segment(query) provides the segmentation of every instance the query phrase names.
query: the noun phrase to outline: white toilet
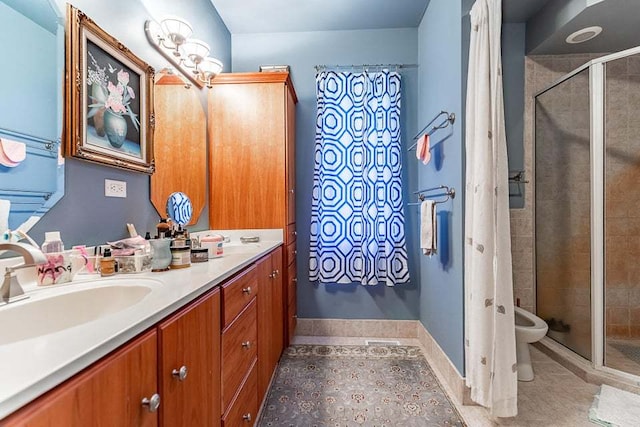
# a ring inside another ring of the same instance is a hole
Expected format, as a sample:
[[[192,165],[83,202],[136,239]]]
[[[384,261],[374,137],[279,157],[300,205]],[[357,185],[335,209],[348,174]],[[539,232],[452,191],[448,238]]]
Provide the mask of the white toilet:
[[[529,343],[537,342],[545,336],[548,330],[548,326],[545,321],[533,314],[519,307],[514,307],[515,311],[515,320],[516,342],[517,359],[518,381],[532,381],[534,377],[530,356]]]

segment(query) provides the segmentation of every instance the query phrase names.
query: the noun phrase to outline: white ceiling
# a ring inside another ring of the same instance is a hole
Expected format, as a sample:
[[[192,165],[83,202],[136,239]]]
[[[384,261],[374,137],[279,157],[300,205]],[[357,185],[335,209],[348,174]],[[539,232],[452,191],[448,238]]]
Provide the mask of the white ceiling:
[[[430,0],[261,0],[211,0],[223,20],[232,34],[243,33],[259,33],[315,31],[350,30],[417,27]]]

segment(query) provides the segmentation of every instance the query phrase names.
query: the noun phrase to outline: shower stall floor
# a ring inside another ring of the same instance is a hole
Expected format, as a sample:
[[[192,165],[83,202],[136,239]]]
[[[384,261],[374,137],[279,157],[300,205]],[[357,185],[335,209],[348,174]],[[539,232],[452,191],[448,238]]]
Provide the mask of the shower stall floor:
[[[606,348],[605,361],[606,366],[640,376],[640,339],[608,339]]]

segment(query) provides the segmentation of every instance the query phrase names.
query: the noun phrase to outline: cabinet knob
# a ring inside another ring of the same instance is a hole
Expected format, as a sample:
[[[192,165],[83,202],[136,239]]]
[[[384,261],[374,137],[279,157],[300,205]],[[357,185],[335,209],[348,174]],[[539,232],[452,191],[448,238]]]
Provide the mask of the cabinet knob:
[[[291,233],[293,236],[297,236],[297,232],[296,231],[292,231]]]
[[[160,395],[156,393],[152,395],[150,399],[145,397],[141,400],[142,406],[146,407],[148,411],[152,413],[157,411],[160,405]]]
[[[248,295],[251,294],[251,287],[246,287],[248,288],[243,288],[242,291],[243,293]]]
[[[275,278],[275,271],[273,271],[267,276],[271,279]]]
[[[289,190],[292,195],[295,191],[294,189],[293,189],[291,189]]]
[[[245,341],[247,342],[243,342],[242,345],[243,348],[248,349],[251,347],[251,342],[249,341]]]
[[[178,369],[173,369],[172,374],[172,376],[176,377],[179,381],[184,381],[187,377],[188,372],[188,368],[187,367],[183,365]]]
[[[250,413],[248,413],[243,415],[243,420],[247,422],[250,422],[252,418]]]
[[[299,317],[297,315],[293,315],[292,318],[296,319]]]
[[[275,269],[273,273],[274,277],[277,277],[280,273],[278,269]]]
[[[292,281],[295,283],[297,283],[298,279],[297,281],[297,278],[293,278]]]
[[[297,250],[294,250],[293,253],[293,255],[297,255]]]

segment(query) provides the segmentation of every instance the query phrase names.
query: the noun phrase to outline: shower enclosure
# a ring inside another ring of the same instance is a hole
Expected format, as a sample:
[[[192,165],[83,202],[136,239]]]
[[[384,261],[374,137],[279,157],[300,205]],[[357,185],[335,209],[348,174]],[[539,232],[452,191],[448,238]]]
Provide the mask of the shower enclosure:
[[[548,336],[590,362],[594,368],[638,381],[640,374],[640,47],[596,59],[564,76],[549,87],[535,95],[535,222],[534,226],[535,246],[536,313],[549,324]]]

